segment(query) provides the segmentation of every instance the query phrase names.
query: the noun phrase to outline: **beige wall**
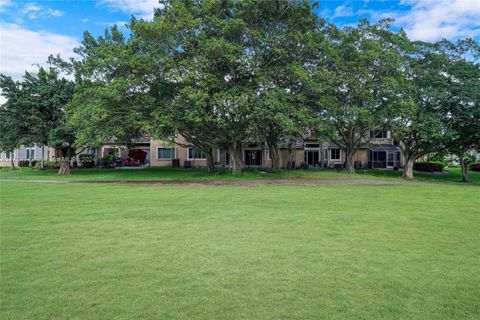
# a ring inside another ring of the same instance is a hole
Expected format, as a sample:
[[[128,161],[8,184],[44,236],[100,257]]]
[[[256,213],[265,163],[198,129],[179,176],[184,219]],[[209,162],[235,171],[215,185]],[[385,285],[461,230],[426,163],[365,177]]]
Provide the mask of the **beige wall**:
[[[361,161],[363,163],[367,163],[368,161],[368,149],[361,149],[357,152],[356,161]]]
[[[299,167],[302,162],[303,164],[304,160],[304,150],[302,149],[294,149],[292,152],[292,158],[295,163],[295,167]],[[282,168],[287,168],[288,166],[289,157],[289,153],[288,149],[280,149],[279,154],[279,166]]]
[[[154,140],[150,140],[150,166],[172,166],[172,159],[166,160],[158,159],[158,154],[157,149],[160,147],[171,148],[175,148],[175,158],[180,160],[180,167],[184,166],[185,161],[192,161],[192,166],[197,167],[206,167],[206,159],[188,159],[188,148],[181,146],[170,141]],[[175,138],[175,142],[182,144],[188,144],[183,137],[179,135]],[[216,151],[215,156],[216,158]]]

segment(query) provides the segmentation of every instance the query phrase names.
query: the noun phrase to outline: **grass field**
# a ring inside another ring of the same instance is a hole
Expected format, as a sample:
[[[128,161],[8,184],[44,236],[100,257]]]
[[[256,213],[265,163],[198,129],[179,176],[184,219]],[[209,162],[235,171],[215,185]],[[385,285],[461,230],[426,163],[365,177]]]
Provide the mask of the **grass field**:
[[[210,174],[204,169],[188,169],[165,167],[152,167],[143,169],[71,169],[71,176],[63,177],[57,176],[57,170],[36,170],[29,168],[22,168],[18,170],[12,171],[7,168],[0,169],[0,179],[24,179],[67,180],[203,180],[234,179],[303,178],[350,179],[354,178],[371,179],[400,179],[402,174],[400,171],[386,170],[359,170],[358,174],[349,174],[343,171],[329,170],[273,170],[261,168],[257,169],[247,169],[241,174],[237,176],[233,176],[225,169],[220,168],[217,172]],[[448,168],[445,174],[436,174],[416,172],[416,181],[442,183],[463,183],[460,168]],[[480,172],[469,172],[470,180],[467,184],[476,185],[480,185]]]
[[[300,186],[273,185],[212,187],[140,185],[54,184],[3,182],[1,186],[1,319],[350,319],[478,319],[480,312],[480,189],[455,186],[417,186],[413,185],[381,186],[350,185]]]

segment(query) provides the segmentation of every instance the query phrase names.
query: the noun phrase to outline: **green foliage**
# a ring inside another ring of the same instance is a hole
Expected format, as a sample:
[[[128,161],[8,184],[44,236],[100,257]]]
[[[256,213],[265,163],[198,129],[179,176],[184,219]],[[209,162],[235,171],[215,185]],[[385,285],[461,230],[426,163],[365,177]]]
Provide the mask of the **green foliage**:
[[[469,167],[470,169],[470,170],[479,172],[480,170],[480,162],[473,162],[475,163],[471,163]]]
[[[29,130],[30,109],[25,108],[26,102],[26,95],[22,88],[21,83],[12,79],[11,77],[0,74],[0,89],[2,95],[6,100],[5,104],[0,105],[0,151],[12,151],[24,143],[29,143]]]
[[[414,170],[428,172],[443,172],[445,165],[445,163],[438,161],[431,161],[429,162],[415,162],[414,166]]]
[[[37,163],[37,161],[35,160],[29,161],[31,160],[19,160],[18,162],[18,166],[21,167],[29,167],[31,165],[33,167],[35,167]]]
[[[435,45],[441,66],[441,71],[444,79],[443,94],[443,98],[441,102],[441,110],[442,118],[445,128],[445,143],[447,150],[451,153],[463,158],[467,151],[474,149],[480,149],[480,47],[473,39],[464,39],[454,43],[444,40]]]
[[[44,164],[44,169],[56,169],[60,168],[60,163],[57,161],[45,161]],[[35,169],[40,169],[41,167],[41,163],[40,161],[36,161],[35,165]]]
[[[402,61],[399,50],[407,40],[403,33],[396,33],[389,31],[388,21],[381,22],[376,26],[363,19],[356,28],[350,27],[339,29],[333,25],[328,26],[325,31],[328,41],[328,48],[322,52],[323,58],[319,61],[313,77],[317,99],[313,112],[321,122],[317,127],[317,134],[342,148],[346,155],[346,166],[349,171],[354,172],[354,155],[367,136],[369,131],[383,125],[387,116],[387,108],[397,100],[397,92],[403,84],[401,65]]]
[[[427,155],[429,156],[427,157],[428,161],[442,162],[443,163],[444,163],[446,167],[450,162],[448,158],[449,154],[446,150],[442,150],[435,152]]]
[[[114,155],[107,155],[101,158],[100,159],[100,163],[103,168],[114,168],[116,164],[117,157]]]

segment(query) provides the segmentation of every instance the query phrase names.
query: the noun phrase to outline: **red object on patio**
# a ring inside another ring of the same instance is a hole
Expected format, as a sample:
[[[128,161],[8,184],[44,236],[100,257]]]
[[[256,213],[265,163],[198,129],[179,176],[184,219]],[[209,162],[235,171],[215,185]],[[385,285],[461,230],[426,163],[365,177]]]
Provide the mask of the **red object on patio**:
[[[140,149],[133,149],[129,151],[128,156],[133,159],[137,161],[134,163],[139,165],[141,163],[143,164],[146,158],[147,154],[148,153]]]

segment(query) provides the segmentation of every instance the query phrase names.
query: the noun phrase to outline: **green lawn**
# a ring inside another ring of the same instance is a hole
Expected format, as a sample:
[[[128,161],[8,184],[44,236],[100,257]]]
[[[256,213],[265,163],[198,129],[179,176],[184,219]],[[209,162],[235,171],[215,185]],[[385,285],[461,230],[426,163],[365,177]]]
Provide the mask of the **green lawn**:
[[[29,168],[22,168],[18,170],[12,171],[7,168],[0,169],[0,179],[24,179],[67,180],[206,180],[229,179],[254,179],[277,178],[318,178],[337,179],[366,178],[370,179],[381,178],[386,178],[401,179],[401,171],[383,170],[359,170],[359,174],[353,175],[342,171],[328,170],[273,170],[261,168],[259,169],[249,169],[237,176],[233,176],[225,169],[220,169],[216,172],[212,174],[208,173],[205,169],[188,169],[165,167],[153,167],[142,169],[71,169],[71,176],[65,177],[61,177],[57,176],[57,170],[37,170]],[[462,180],[460,168],[448,168],[446,174],[435,174],[416,172],[416,181],[443,183],[461,183]],[[470,172],[470,177],[471,181],[467,184],[480,185],[480,172]]]
[[[417,186],[413,185],[379,186],[344,185],[300,186],[277,185],[208,187],[143,185],[53,184],[2,182],[1,187],[1,319],[343,319],[478,319],[480,312],[480,189],[455,186]]]

